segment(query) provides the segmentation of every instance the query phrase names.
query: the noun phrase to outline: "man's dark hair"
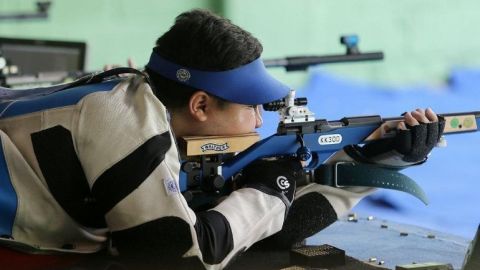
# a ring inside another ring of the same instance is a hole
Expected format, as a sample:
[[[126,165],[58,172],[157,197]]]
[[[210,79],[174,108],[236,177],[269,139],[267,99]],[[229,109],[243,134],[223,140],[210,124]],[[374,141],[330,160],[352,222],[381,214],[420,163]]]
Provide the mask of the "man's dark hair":
[[[181,14],[177,17],[173,26],[156,41],[155,52],[170,61],[186,67],[194,68],[199,70],[218,71],[233,69],[253,61],[259,57],[263,49],[259,41],[248,32],[233,24],[229,20],[216,15],[206,10],[195,9]],[[193,93],[198,90],[165,78],[146,67],[147,72],[154,87],[155,94],[169,110],[185,106]],[[222,99],[217,98],[221,103]]]

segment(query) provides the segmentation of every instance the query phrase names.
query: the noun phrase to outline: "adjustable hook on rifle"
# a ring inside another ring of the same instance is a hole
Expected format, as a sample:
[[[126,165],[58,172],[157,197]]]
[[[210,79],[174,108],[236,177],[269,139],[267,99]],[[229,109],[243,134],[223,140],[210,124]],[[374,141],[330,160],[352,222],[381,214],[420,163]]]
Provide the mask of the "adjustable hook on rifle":
[[[300,147],[297,149],[296,154],[298,158],[302,161],[307,161],[311,159],[312,158],[312,154],[309,148],[305,146],[305,143],[302,134],[297,134],[297,139],[300,143]]]

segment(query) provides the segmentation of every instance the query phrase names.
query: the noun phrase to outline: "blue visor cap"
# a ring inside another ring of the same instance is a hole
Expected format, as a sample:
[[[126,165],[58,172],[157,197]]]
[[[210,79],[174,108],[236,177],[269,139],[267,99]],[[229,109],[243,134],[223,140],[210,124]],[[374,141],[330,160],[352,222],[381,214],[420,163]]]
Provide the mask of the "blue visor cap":
[[[250,105],[257,105],[267,103],[287,96],[290,88],[277,80],[268,73],[264,65],[263,61],[259,58],[252,62],[234,69],[223,71],[202,71],[182,66],[169,61],[163,58],[153,51],[147,67],[162,76],[166,78],[177,82],[206,92],[231,102]]]

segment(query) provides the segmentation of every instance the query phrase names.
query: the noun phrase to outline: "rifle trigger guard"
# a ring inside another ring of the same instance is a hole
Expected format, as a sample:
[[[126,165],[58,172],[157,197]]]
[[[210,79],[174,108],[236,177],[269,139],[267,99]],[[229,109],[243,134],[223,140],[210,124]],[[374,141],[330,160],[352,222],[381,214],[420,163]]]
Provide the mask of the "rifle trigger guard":
[[[312,153],[312,158],[308,165],[305,167],[304,168],[304,169],[309,170],[313,170],[317,168],[321,163],[317,153],[315,152]]]

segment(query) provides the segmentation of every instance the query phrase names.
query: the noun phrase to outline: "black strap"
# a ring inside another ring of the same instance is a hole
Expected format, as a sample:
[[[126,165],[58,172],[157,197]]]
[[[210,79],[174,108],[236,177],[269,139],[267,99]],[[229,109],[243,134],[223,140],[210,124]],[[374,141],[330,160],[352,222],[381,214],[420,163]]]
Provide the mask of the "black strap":
[[[70,88],[82,85],[99,83],[111,77],[116,76],[123,74],[135,74],[143,76],[145,76],[145,74],[141,71],[133,68],[125,67],[118,67],[120,68],[115,68],[105,71],[98,73],[93,73],[80,78],[70,84],[68,84],[68,88]],[[64,87],[62,90],[65,89]]]
[[[428,199],[422,188],[413,180],[409,177],[397,171],[397,170],[370,164],[359,164],[351,162],[339,162],[331,165],[325,164],[316,169],[314,178],[316,183],[336,187],[361,186],[376,187],[401,191],[411,194],[426,204],[428,204]]]

